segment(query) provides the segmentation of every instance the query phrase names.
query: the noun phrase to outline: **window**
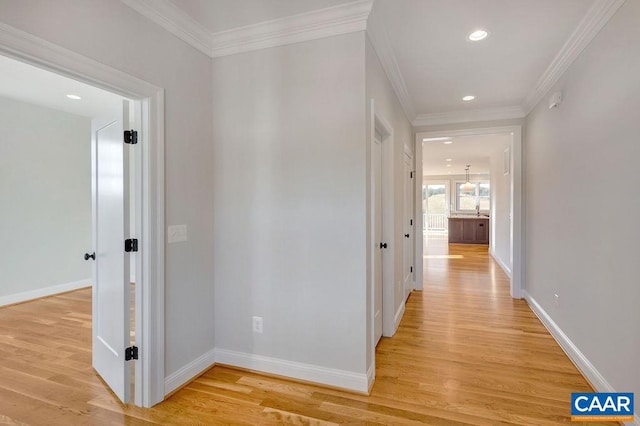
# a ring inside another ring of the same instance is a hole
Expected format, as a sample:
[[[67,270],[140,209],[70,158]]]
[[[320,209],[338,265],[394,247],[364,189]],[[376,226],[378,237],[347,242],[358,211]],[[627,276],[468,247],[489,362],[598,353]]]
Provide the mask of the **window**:
[[[490,211],[490,185],[489,181],[477,181],[471,182],[474,187],[471,191],[463,191],[464,182],[456,182],[456,211],[476,211],[476,206],[479,205],[481,211]]]

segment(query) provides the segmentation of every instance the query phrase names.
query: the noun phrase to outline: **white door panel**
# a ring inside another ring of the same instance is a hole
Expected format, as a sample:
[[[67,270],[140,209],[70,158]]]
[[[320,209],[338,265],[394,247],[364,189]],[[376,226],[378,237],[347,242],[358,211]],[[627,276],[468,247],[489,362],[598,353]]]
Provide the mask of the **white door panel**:
[[[128,194],[128,154],[129,146],[123,143],[124,123],[128,123],[128,101],[124,101],[122,109],[114,113],[113,117],[92,120],[92,190],[93,212],[93,237],[95,256],[93,291],[93,366],[98,373],[124,403],[128,402],[130,395],[130,370],[129,363],[125,361],[125,349],[130,346],[130,323],[129,254],[124,252],[124,241],[128,236],[129,225]]]

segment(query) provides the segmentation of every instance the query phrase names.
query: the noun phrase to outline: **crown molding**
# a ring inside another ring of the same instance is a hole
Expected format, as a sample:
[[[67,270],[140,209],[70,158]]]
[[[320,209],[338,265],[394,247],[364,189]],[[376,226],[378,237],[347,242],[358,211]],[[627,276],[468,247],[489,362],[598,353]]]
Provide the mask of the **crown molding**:
[[[252,25],[211,34],[211,46],[210,57],[218,57],[317,39],[366,30],[367,20],[374,0],[359,0],[334,7],[327,8]]]
[[[203,53],[210,57],[212,47],[211,42],[211,33],[201,24],[183,11],[169,0],[120,0],[125,4],[157,24]]]
[[[487,108],[480,109],[456,111],[441,113],[418,114],[412,122],[413,127],[458,123],[498,120],[522,118],[526,116],[525,112],[521,106],[513,106],[509,107]]]
[[[540,101],[559,80],[569,67],[580,54],[589,44],[603,27],[621,6],[627,0],[596,0],[568,39],[529,93],[526,97],[523,105],[523,109],[527,115]]]
[[[407,118],[410,122],[415,119],[416,115],[415,109],[401,72],[393,49],[387,33],[383,24],[375,12],[371,14],[369,25],[367,27],[367,34],[385,72]]]

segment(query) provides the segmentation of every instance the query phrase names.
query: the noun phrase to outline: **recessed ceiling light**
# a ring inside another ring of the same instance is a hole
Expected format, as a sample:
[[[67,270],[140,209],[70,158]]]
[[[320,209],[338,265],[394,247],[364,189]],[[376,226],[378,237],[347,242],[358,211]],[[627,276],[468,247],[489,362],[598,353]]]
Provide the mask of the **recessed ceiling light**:
[[[468,35],[468,40],[473,41],[479,41],[484,39],[488,36],[488,32],[484,30],[476,30]]]
[[[444,161],[450,162],[453,160],[450,158],[448,158]]]
[[[475,96],[473,95],[467,95],[462,98],[463,101],[470,101],[475,99]]]
[[[80,96],[72,94],[67,94],[66,97],[70,99],[76,100],[80,100],[81,98]]]
[[[432,138],[423,138],[423,142],[438,141],[450,140],[452,138],[448,137],[434,137]]]
[[[446,164],[446,167],[451,167],[451,164]]]
[[[450,140],[447,141],[444,141],[444,144],[451,144],[454,142]]]

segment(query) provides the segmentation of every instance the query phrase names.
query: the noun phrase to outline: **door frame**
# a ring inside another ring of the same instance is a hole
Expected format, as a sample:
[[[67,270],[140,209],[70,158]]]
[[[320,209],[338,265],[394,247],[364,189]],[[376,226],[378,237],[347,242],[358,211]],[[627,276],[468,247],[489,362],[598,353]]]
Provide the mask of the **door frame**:
[[[420,132],[416,133],[415,145],[416,157],[422,161],[416,161],[416,168],[418,175],[422,175],[423,171],[422,158],[422,138],[469,136],[499,134],[511,134],[510,148],[511,156],[511,171],[510,175],[511,185],[511,198],[510,213],[512,218],[511,227],[511,251],[512,265],[510,281],[510,294],[513,299],[523,299],[525,286],[523,266],[525,239],[523,224],[523,196],[522,143],[522,125],[514,125],[510,126],[473,128],[456,130],[444,130]],[[423,290],[423,255],[422,238],[420,243],[416,243],[416,273],[417,287]],[[416,228],[422,230],[422,215],[416,208],[416,223],[420,226]]]
[[[367,378],[371,387],[375,378],[375,332],[374,328],[375,302],[375,284],[373,274],[373,257],[375,248],[373,238],[374,232],[372,196],[373,163],[372,146],[375,141],[375,134],[376,130],[382,135],[382,198],[383,202],[382,211],[382,237],[389,246],[383,253],[382,260],[382,294],[383,336],[392,336],[395,331],[395,311],[393,307],[394,302],[395,246],[396,242],[394,230],[395,223],[394,186],[394,129],[383,116],[375,110],[375,100],[371,98],[370,107],[367,152],[367,210],[367,239],[369,246],[367,253],[367,292],[369,296],[367,303],[369,315],[368,321],[370,328],[367,340],[369,342]]]
[[[142,125],[139,131],[139,144],[141,155],[136,155],[136,205],[142,209],[138,221],[137,237],[140,241],[140,269],[136,269],[136,340],[140,350],[140,357],[136,365],[136,380],[135,405],[150,407],[164,400],[164,347],[164,293],[165,289],[164,206],[164,89],[13,27],[0,22],[0,54],[117,94],[132,100],[142,102]]]
[[[395,226],[394,183],[393,179],[394,171],[393,151],[394,143],[394,130],[384,118],[374,111],[373,139],[376,130],[382,135],[382,198],[383,202],[382,209],[382,240],[389,245],[383,252],[382,259],[382,296],[383,336],[392,336],[395,332],[394,284],[395,274],[396,236],[394,232]],[[371,249],[375,249],[374,244]]]

